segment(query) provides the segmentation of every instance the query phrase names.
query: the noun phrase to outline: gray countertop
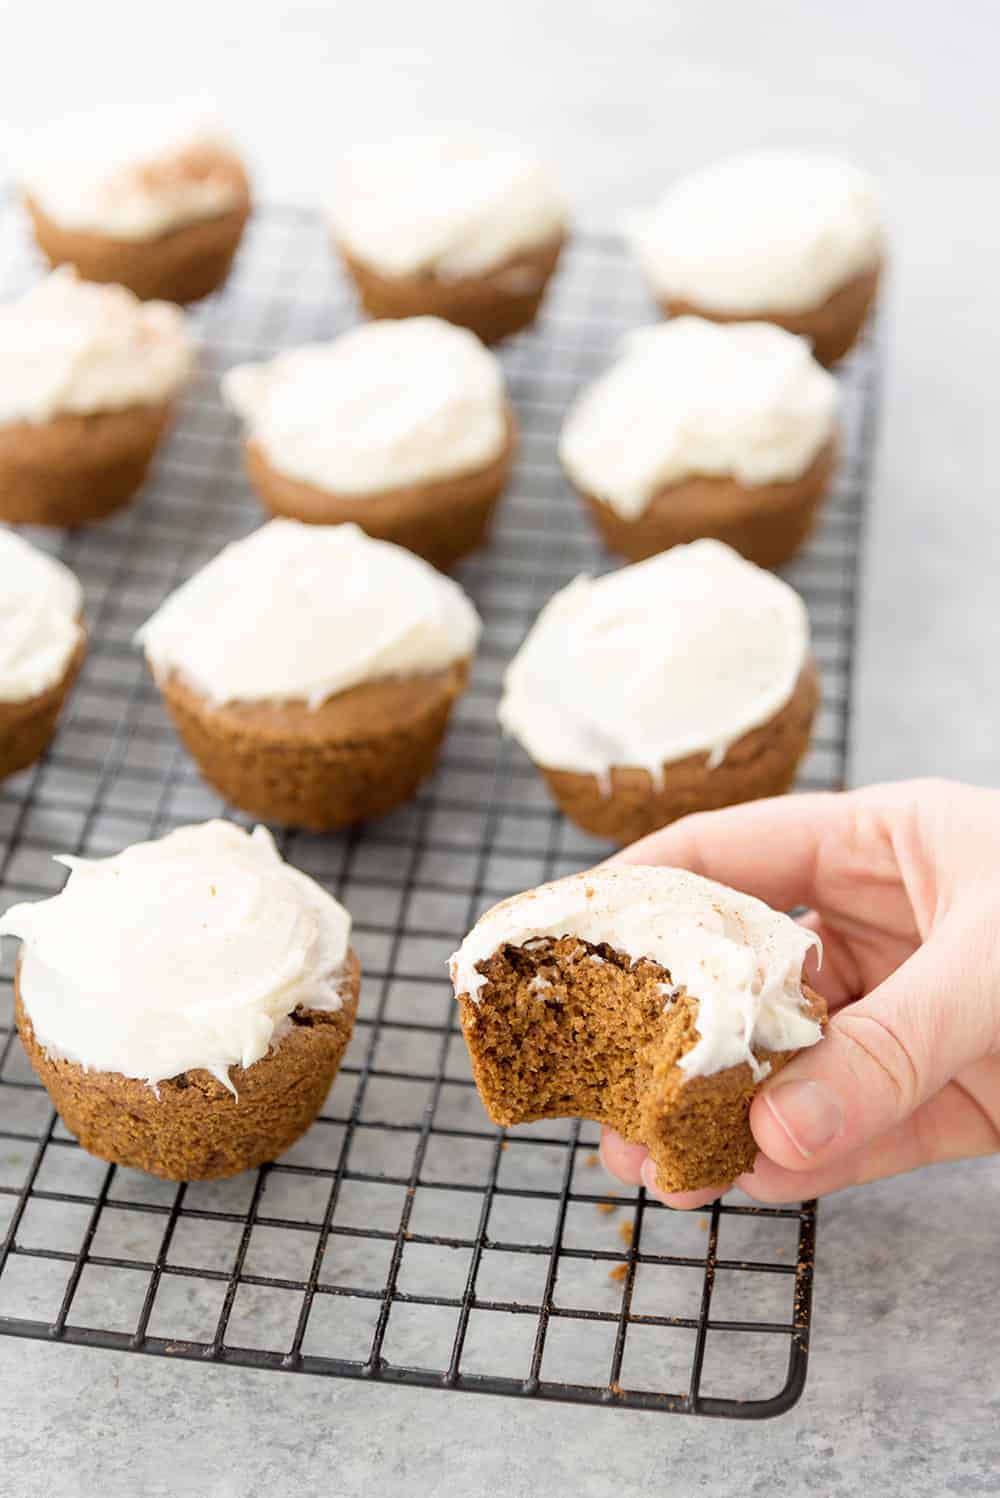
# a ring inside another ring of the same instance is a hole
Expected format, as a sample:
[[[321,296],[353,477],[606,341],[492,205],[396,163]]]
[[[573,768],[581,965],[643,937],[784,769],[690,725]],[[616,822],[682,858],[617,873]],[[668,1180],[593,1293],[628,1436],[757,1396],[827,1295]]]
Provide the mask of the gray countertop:
[[[943,29],[936,8],[856,0],[658,5],[618,0],[611,20],[567,0],[517,0],[488,10],[431,0],[416,8],[391,0],[360,7],[195,5],[183,2],[157,40],[160,88],[216,90],[221,111],[256,149],[265,191],[315,198],[340,140],[388,135],[420,118],[501,122],[544,144],[563,172],[584,223],[605,224],[654,194],[671,172],[738,146],[799,142],[856,157],[882,179],[892,242],[884,419],[865,569],[853,765],[856,782],[934,772],[1000,784],[996,661],[1000,652],[995,459],[996,349],[1000,336],[1000,216],[996,192],[995,58],[1000,26],[994,7],[958,0]],[[26,1497],[160,1495],[408,1494],[602,1495],[612,1492],[899,1494],[1000,1493],[999,1163],[994,1159],[924,1173],[832,1199],[820,1211],[812,1365],[805,1397],[790,1414],[760,1426],[556,1406],[220,1368],[0,1338],[0,1492]],[[52,107],[83,108],[95,97],[139,98],[151,87],[146,67],[122,67],[122,48],[148,46],[146,13],[119,0],[59,12],[59,55],[51,48],[52,5],[16,0],[6,6],[0,75],[7,123],[30,130]],[[92,53],[95,24],[118,43]]]

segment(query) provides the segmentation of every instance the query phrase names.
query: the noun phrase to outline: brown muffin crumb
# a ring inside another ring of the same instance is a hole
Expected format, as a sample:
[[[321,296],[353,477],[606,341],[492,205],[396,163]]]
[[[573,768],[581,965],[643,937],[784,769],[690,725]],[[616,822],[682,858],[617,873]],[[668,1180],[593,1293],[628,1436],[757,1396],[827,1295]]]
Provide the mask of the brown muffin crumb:
[[[511,1125],[555,1117],[582,1117],[610,1125],[629,1142],[645,1145],[656,1164],[658,1188],[668,1193],[725,1185],[751,1167],[758,1151],[748,1123],[750,1105],[759,1085],[745,1062],[707,1077],[687,1077],[677,1063],[697,1042],[698,999],[673,985],[668,970],[654,962],[568,936],[555,940],[536,940],[523,947],[505,945],[479,966],[486,981],[477,1000],[458,995],[462,1023],[481,1099],[496,1124]],[[756,1058],[776,1071],[795,1054],[759,1052]],[[805,998],[815,1019],[825,1020],[824,1002],[805,988]]]

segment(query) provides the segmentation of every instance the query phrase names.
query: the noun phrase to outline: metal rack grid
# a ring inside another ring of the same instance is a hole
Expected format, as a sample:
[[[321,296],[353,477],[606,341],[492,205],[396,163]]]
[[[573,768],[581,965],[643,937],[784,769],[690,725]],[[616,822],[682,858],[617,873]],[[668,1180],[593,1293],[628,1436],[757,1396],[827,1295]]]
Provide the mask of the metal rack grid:
[[[651,304],[613,241],[583,237],[567,254],[538,329],[509,343],[502,356],[522,431],[520,461],[491,546],[459,570],[486,623],[471,687],[458,707],[439,769],[412,803],[380,822],[342,836],[282,835],[283,853],[328,886],[350,908],[366,977],[354,1039],[320,1122],[277,1164],[228,1181],[175,1186],[88,1157],[59,1124],[13,1036],[10,942],[0,976],[0,1332],[212,1362],[618,1406],[754,1419],[789,1409],[805,1386],[812,1281],[815,1205],[773,1210],[717,1203],[703,1215],[673,1213],[595,1170],[596,1129],[570,1120],[502,1131],[489,1125],[474,1091],[445,972],[445,958],[483,908],[510,892],[586,866],[606,850],[556,813],[531,765],[495,731],[494,708],[502,669],[543,601],[580,570],[608,567],[554,462],[555,436],[572,392],[601,369],[621,332],[651,318]],[[33,537],[74,567],[86,589],[91,651],[50,753],[33,769],[0,785],[0,902],[47,896],[62,883],[53,852],[101,856],[182,823],[226,812],[179,748],[130,637],[174,585],[262,518],[241,475],[238,424],[219,405],[218,373],[231,364],[334,333],[356,317],[321,227],[307,212],[273,207],[257,213],[228,289],[194,314],[203,345],[201,373],[140,502],[99,528]],[[821,531],[787,576],[808,598],[825,701],[802,786],[841,785],[847,756],[857,565],[874,419],[877,364],[870,337],[842,367],[846,451]],[[0,208],[0,272],[7,297],[38,273],[16,212]]]

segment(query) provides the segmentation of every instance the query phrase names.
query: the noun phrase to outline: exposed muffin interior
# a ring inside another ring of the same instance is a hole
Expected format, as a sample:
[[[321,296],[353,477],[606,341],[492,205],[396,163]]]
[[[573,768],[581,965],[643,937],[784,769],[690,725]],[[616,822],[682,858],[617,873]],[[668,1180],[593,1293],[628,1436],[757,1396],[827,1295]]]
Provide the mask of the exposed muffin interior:
[[[697,1044],[698,999],[673,983],[668,969],[656,962],[567,936],[500,947],[479,969],[486,980],[477,999],[459,995],[462,1023],[482,1101],[496,1124],[511,1126],[545,1118],[576,1117],[607,1123],[629,1141],[647,1146],[656,1165],[658,1185],[667,1192],[724,1185],[752,1166],[757,1150],[748,1122],[750,1105],[760,1084],[745,1063],[708,1076],[687,1077],[676,1063]],[[753,1052],[774,1073],[793,1053]],[[819,1020],[825,1012],[821,999],[804,989],[809,1014]]]

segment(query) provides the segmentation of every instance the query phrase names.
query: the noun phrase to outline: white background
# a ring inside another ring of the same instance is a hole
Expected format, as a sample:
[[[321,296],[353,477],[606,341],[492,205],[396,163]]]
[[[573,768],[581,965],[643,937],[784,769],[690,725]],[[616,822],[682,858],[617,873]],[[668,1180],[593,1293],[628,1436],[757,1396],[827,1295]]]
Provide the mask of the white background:
[[[205,90],[252,153],[261,191],[287,198],[320,198],[344,144],[456,119],[508,128],[543,148],[565,180],[581,223],[605,227],[656,194],[672,173],[739,147],[785,144],[833,149],[872,169],[881,181],[893,252],[888,300],[885,417],[867,559],[855,779],[937,771],[1000,784],[997,457],[1000,423],[1000,210],[998,202],[1000,11],[988,0],[770,0],[612,0],[600,5],[578,0],[367,0],[329,5],[130,0],[0,0],[0,116],[17,132],[104,102],[135,107]],[[995,1245],[1000,1228],[995,1177],[983,1162],[839,1197],[822,1208],[814,1366],[806,1399],[792,1414],[765,1428],[567,1409],[228,1371],[0,1339],[0,1445],[7,1476],[22,1498],[99,1492],[284,1498],[289,1493],[507,1495],[776,1492],[940,1494],[947,1489],[992,1492],[1000,1465],[997,1425]]]

